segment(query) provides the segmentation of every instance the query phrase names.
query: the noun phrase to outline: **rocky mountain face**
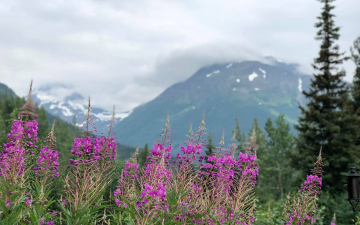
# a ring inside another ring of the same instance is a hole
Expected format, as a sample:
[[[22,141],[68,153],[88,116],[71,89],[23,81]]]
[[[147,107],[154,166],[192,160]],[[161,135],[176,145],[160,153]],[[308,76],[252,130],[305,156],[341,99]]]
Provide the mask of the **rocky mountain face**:
[[[211,133],[214,137],[214,144],[220,143],[223,129],[225,133],[225,144],[229,144],[232,137],[232,131],[236,127],[235,118],[238,117],[241,129],[246,134],[250,129],[256,117],[262,129],[268,117],[275,119],[280,113],[284,113],[287,121],[292,124],[296,124],[300,113],[297,104],[304,104],[306,101],[302,94],[303,89],[308,90],[311,76],[303,74],[296,69],[296,65],[283,63],[272,58],[268,58],[273,63],[267,64],[256,61],[247,61],[213,65],[202,68],[184,82],[174,84],[153,100],[134,109],[130,115],[122,120],[116,127],[116,134],[118,142],[132,146],[143,145],[147,142],[151,146],[159,139],[166,122],[166,113],[169,109],[169,114],[174,151],[179,152],[179,147],[187,138],[191,121],[194,133],[198,128],[202,120],[203,111],[205,111],[205,119],[206,133]]]
[[[74,91],[69,87],[65,85],[60,84],[52,85],[42,86],[33,90],[32,95],[34,102],[40,106],[44,106],[45,110],[53,115],[58,117],[71,124],[73,124],[73,119],[75,115],[76,121],[76,125],[80,126],[84,124],[88,107],[88,99],[85,98],[80,94]],[[93,118],[97,128],[98,133],[104,132],[108,131],[106,127],[109,123],[112,113],[101,108],[91,107],[91,114]],[[115,115],[116,121],[118,123],[132,112],[125,112],[123,113],[119,113]]]

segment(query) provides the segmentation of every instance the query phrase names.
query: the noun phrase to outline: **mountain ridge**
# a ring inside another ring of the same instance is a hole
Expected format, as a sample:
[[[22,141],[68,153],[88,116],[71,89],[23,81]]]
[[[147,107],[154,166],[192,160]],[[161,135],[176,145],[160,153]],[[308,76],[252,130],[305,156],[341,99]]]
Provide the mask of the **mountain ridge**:
[[[142,146],[146,143],[153,144],[157,139],[165,125],[167,108],[169,109],[170,123],[173,129],[173,145],[177,150],[188,134],[190,122],[192,121],[194,133],[196,130],[195,126],[200,125],[203,112],[205,109],[205,121],[207,129],[214,135],[215,142],[219,142],[224,128],[225,132],[225,141],[231,140],[232,131],[235,127],[235,116],[239,117],[240,125],[243,131],[249,130],[255,117],[259,120],[259,124],[262,128],[267,118],[276,118],[281,112],[286,114],[285,119],[292,124],[296,123],[299,115],[298,103],[303,104],[307,101],[302,94],[302,90],[309,87],[311,77],[296,70],[296,64],[275,63],[275,66],[255,61],[243,61],[241,62],[231,62],[223,64],[216,64],[201,68],[185,81],[174,84],[168,88],[153,100],[137,108],[115,128],[118,140],[123,143],[135,147],[139,142]],[[251,118],[243,118],[242,114],[246,116]]]
[[[47,111],[56,116],[71,124],[73,123],[74,115],[76,118],[75,124],[79,127],[84,125],[86,114],[88,110],[88,103],[86,98],[79,93],[75,91],[70,87],[66,85],[58,84],[53,85],[55,86],[48,85],[42,86],[35,88],[32,94],[35,104],[36,102],[39,106],[43,106]],[[91,114],[96,124],[98,130],[97,134],[107,131],[107,126],[113,113],[98,107],[91,107]],[[131,113],[131,111],[120,113],[115,114],[115,122],[119,122]]]

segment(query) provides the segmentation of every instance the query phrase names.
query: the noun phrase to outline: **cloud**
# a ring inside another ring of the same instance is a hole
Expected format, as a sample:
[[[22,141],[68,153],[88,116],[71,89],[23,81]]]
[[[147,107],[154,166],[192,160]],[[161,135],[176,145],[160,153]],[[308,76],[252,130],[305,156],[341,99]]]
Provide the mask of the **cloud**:
[[[253,48],[247,46],[243,46],[236,43],[230,43],[227,41],[219,41],[219,42],[200,45],[188,48],[179,48],[165,55],[160,55],[155,63],[152,71],[145,77],[137,77],[135,81],[142,86],[152,86],[164,88],[168,87],[176,82],[181,82],[185,80],[195,73],[195,72],[202,67],[217,63],[236,62],[244,60],[257,60],[261,61],[264,60],[263,56]]]
[[[127,111],[140,104],[150,101],[174,83],[184,81],[203,66],[218,63],[250,59],[258,59],[270,55],[287,62],[300,64],[301,70],[309,74],[313,72],[311,64],[318,53],[320,43],[314,39],[316,32],[314,25],[322,7],[321,2],[310,0],[284,0],[267,1],[227,0],[220,1],[212,0],[177,0],[173,1],[151,0],[124,1],[100,0],[79,0],[75,1],[55,0],[50,2],[41,0],[25,1],[18,0],[0,1],[0,80],[11,87],[18,95],[26,96],[31,78],[34,78],[34,87],[56,83],[71,84],[74,89],[86,97],[91,95],[94,106],[111,110],[114,103],[118,112]],[[360,1],[335,1],[335,24],[341,27],[339,40],[340,50],[349,53],[349,48],[360,33],[356,32],[358,28]],[[354,69],[353,63],[349,61],[343,65],[347,72],[346,80],[351,81]]]

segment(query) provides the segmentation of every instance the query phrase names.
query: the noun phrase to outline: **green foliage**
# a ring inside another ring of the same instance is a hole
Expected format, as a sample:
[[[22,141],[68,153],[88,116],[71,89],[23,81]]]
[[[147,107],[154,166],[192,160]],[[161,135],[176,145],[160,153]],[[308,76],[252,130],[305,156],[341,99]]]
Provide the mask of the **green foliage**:
[[[281,200],[277,201],[270,201],[266,204],[260,204],[257,208],[256,216],[255,217],[255,221],[254,225],[265,225],[263,224],[272,225],[284,224],[283,215],[283,207],[285,203],[284,199]],[[259,202],[258,199],[257,202]]]
[[[249,130],[248,135],[248,140],[251,140],[251,136],[253,135],[254,129],[255,128],[256,139],[257,149],[257,153],[260,154],[266,151],[266,136],[263,131],[260,127],[258,123],[257,117],[256,119],[255,117],[253,124],[255,125]]]
[[[294,136],[290,133],[290,125],[285,120],[285,114],[281,114],[275,121],[276,126],[274,126],[273,121],[269,118],[266,123],[265,130],[267,134],[266,147],[266,151],[258,155],[260,163],[261,173],[261,177],[260,182],[264,184],[267,188],[265,190],[265,195],[267,199],[272,199],[276,200],[283,199],[288,191],[290,191],[290,179],[294,170],[289,166],[289,161],[287,157],[288,153],[294,151],[295,145],[295,140]]]
[[[343,53],[339,53],[339,47],[333,43],[339,38],[339,28],[334,25],[334,15],[330,12],[335,8],[330,4],[331,0],[321,0],[324,5],[323,10],[318,18],[319,22],[315,24],[315,27],[320,29],[317,33],[316,39],[321,41],[321,45],[319,55],[314,61],[313,68],[319,72],[313,76],[310,91],[303,91],[303,93],[310,101],[305,108],[299,105],[302,115],[299,119],[299,124],[294,127],[300,132],[296,142],[297,143],[296,154],[292,154],[292,163],[293,167],[300,170],[304,175],[311,166],[313,157],[314,159],[319,152],[321,145],[324,155],[324,168],[323,187],[324,191],[328,191],[333,195],[343,192],[345,180],[343,176],[349,165],[357,164],[356,159],[360,158],[360,150],[355,144],[358,134],[359,118],[353,114],[353,109],[350,105],[348,93],[346,85],[342,80],[345,75],[344,71],[337,72],[337,66],[341,64],[349,57],[343,57]]]
[[[75,135],[75,134],[71,129],[70,125],[64,121],[57,118],[54,129],[54,134],[57,140],[57,149],[59,153],[59,161],[60,167],[66,167],[69,163],[70,159],[72,159],[76,157],[70,153],[73,146]]]
[[[18,119],[18,109],[26,103],[25,99],[4,94],[0,94],[0,135],[1,133],[0,142],[0,151],[7,141],[6,133],[7,135],[10,131],[11,127],[13,123],[13,120]],[[72,157],[71,151],[75,134],[71,125],[60,119],[56,118],[55,132],[58,142],[59,158],[59,162],[62,167],[66,167]],[[49,132],[51,127],[51,124],[55,118],[46,112],[44,108],[40,107],[34,111],[38,115],[37,119],[38,123],[38,147],[40,148],[44,145],[42,144]]]
[[[130,158],[135,151],[136,149],[136,147],[129,146],[125,145],[118,144],[117,149],[117,153],[119,161],[120,160],[126,160]]]
[[[24,194],[26,189],[22,185],[24,180],[18,182],[14,184],[9,182],[9,180],[3,179],[0,175],[0,192],[1,196],[0,201],[0,225],[14,225],[19,223],[21,217],[27,212],[24,202],[28,196]],[[10,201],[10,205],[8,202],[6,201]]]
[[[150,154],[149,147],[148,148],[148,143],[146,143],[143,150],[141,150],[139,154],[138,161],[140,167],[143,167],[146,162],[147,162],[147,158]]]
[[[355,64],[356,68],[356,70],[353,79],[353,84],[351,88],[352,94],[352,98],[354,110],[357,116],[360,117],[360,37],[358,37],[355,41],[353,47],[355,48],[351,48],[352,58]],[[360,138],[359,138],[356,144],[357,145],[359,146],[360,144]]]
[[[256,140],[257,146],[256,155],[258,159],[259,169],[259,175],[257,179],[258,181],[256,188],[258,196],[259,196],[260,202],[265,203],[267,198],[266,193],[268,188],[266,187],[264,182],[263,181],[264,177],[261,171],[265,170],[266,166],[265,162],[262,161],[262,156],[266,154],[267,151],[266,146],[266,136],[260,127],[256,118],[255,117],[253,125],[254,123],[253,128],[249,130],[248,135],[248,140],[251,140],[251,137],[255,131],[256,136]]]
[[[47,113],[44,108],[45,107],[42,107],[38,110],[37,111],[38,116],[36,119],[38,123],[38,138],[43,139],[47,136],[50,131],[50,126],[51,126],[49,121],[47,117]]]
[[[208,142],[205,147],[206,147],[207,151],[206,149],[205,152],[206,156],[211,156],[213,155],[211,154],[215,153],[216,147],[213,143],[213,136],[210,134],[212,133],[210,133],[207,138],[208,140]],[[206,158],[206,160],[208,163],[207,158],[207,157]]]
[[[98,212],[105,208],[109,207],[104,200],[104,195],[107,189],[111,185],[114,167],[102,168],[97,164],[99,162],[94,162],[89,166],[77,166],[71,165],[68,174],[65,178],[65,182],[64,193],[66,197],[66,204],[64,204],[60,201],[58,201],[62,212],[64,211],[66,224],[88,224],[100,220],[102,215]]]
[[[352,59],[354,62],[357,68],[359,68],[360,66],[360,37],[359,37],[354,41],[353,46],[354,47],[350,49],[351,51]]]
[[[294,127],[299,131],[299,135],[296,139],[296,151],[291,156],[293,168],[297,170],[303,175],[307,172],[307,168],[311,167],[312,159],[316,157],[321,147],[324,159],[324,171],[322,191],[329,192],[329,198],[334,200],[338,206],[343,200],[334,197],[344,192],[345,186],[345,181],[344,177],[350,165],[359,166],[360,152],[358,143],[360,119],[354,112],[354,108],[349,96],[348,88],[342,79],[345,75],[345,71],[339,71],[338,67],[350,57],[343,57],[344,53],[339,53],[339,46],[334,44],[339,37],[339,32],[340,28],[335,26],[334,19],[335,15],[331,13],[335,6],[330,4],[333,0],[320,0],[323,4],[322,12],[318,18],[319,22],[314,25],[319,29],[317,33],[316,39],[321,41],[320,51],[318,56],[314,61],[313,67],[317,72],[311,82],[310,89],[302,93],[310,100],[306,108],[299,105],[302,115],[299,119],[299,124]],[[333,216],[334,207],[327,211],[324,220],[324,224],[329,224]]]
[[[122,171],[124,168],[124,162],[117,159],[115,159],[114,165],[110,166],[112,167],[109,169],[113,171],[110,184],[109,185],[106,189],[103,198],[104,196],[104,201],[107,202],[112,203],[114,191],[115,191],[117,187],[119,182],[119,178],[121,175]]]
[[[39,182],[35,182],[35,188],[34,192],[36,193],[32,196],[36,196],[32,199],[33,205],[32,210],[30,210],[29,214],[31,222],[34,224],[40,224],[40,221],[56,221],[58,217],[49,213],[51,205],[56,201],[49,197],[52,191],[51,189],[44,189],[44,185],[43,187]]]
[[[243,151],[243,150],[246,145],[246,135],[243,133],[241,131],[238,118],[237,116],[235,120],[236,121],[235,134],[235,138],[238,143],[237,148],[238,152]]]

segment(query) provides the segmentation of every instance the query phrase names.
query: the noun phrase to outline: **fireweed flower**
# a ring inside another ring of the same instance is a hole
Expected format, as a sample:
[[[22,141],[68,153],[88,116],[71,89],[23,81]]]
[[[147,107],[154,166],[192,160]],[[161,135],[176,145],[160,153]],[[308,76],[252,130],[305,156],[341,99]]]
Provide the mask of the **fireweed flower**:
[[[255,154],[256,152],[256,135],[254,131],[251,138],[251,142],[247,143],[249,146],[246,153],[241,152],[237,155],[235,155],[236,145],[232,143],[230,150],[225,149],[222,147],[224,144],[224,134],[221,142],[221,146],[217,152],[207,158],[207,163],[201,163],[199,174],[202,180],[198,185],[191,185],[192,196],[198,197],[201,199],[208,199],[209,202],[213,202],[212,210],[213,220],[206,216],[202,218],[207,222],[196,221],[199,224],[213,224],[218,223],[223,224],[227,223],[236,224],[252,224],[254,221],[254,217],[255,207],[253,202],[248,202],[246,206],[242,204],[245,199],[239,196],[253,195],[255,189],[256,181],[258,174],[257,159]],[[195,204],[200,210],[202,206],[195,202]],[[235,139],[235,134],[234,132],[233,143]]]
[[[83,213],[89,215],[88,209],[97,209],[92,211],[91,214],[87,219],[80,216],[75,218],[74,223],[79,224],[83,224],[94,221],[99,209],[103,210],[101,206],[104,200],[100,194],[110,185],[113,172],[113,166],[116,155],[116,150],[117,144],[115,138],[111,137],[110,136],[115,116],[115,111],[113,114],[108,137],[99,137],[91,134],[92,132],[91,127],[93,124],[90,113],[90,97],[86,119],[86,129],[83,131],[85,135],[80,138],[75,138],[71,153],[77,157],[75,159],[71,160],[68,166],[68,174],[65,178],[65,188],[66,208],[75,215],[80,215]]]
[[[316,222],[315,214],[317,211],[316,204],[316,200],[317,196],[320,192],[322,183],[322,167],[323,165],[321,155],[321,149],[320,153],[314,165],[314,169],[311,170],[311,174],[307,175],[307,179],[304,182],[300,189],[300,192],[295,195],[292,200],[288,200],[285,204],[284,217],[287,218],[285,225],[296,224],[311,224]]]
[[[155,185],[159,183],[163,183],[165,186],[171,179],[171,170],[167,167],[169,167],[169,160],[171,156],[172,145],[171,144],[167,147],[165,148],[162,144],[158,143],[159,144],[154,144],[154,146],[150,153],[150,158],[147,160],[151,162],[152,163],[147,163],[145,167],[144,174],[144,182],[149,184],[151,185]]]
[[[156,143],[151,150],[140,180],[138,170],[137,157],[133,157],[125,163],[125,167],[119,179],[120,186],[114,191],[115,202],[122,213],[127,212],[120,208],[127,207],[124,202],[130,202],[137,212],[135,216],[137,223],[145,224],[154,222],[160,218],[165,218],[163,222],[167,223],[166,218],[173,218],[173,221],[185,224],[238,224],[249,225],[254,222],[255,203],[244,196],[253,196],[254,188],[258,174],[257,161],[255,154],[257,145],[253,141],[251,147],[246,153],[235,155],[235,148],[228,151],[222,150],[207,158],[207,163],[203,163],[205,156],[201,154],[204,144],[201,143],[202,133],[205,129],[203,121],[194,139],[191,137],[192,133],[190,129],[188,142],[180,148],[180,152],[176,157],[173,165],[169,163],[172,148],[171,144],[165,146],[166,135],[170,128],[168,120],[165,129],[165,136],[162,143]],[[179,210],[173,211],[173,202],[168,202],[167,193],[187,193],[177,200]],[[168,214],[177,213],[174,215]]]
[[[25,201],[26,205],[30,206],[31,204],[31,202],[29,198],[28,197]]]
[[[191,142],[190,141],[186,147],[185,148],[182,144],[180,147],[182,154],[179,153],[178,152],[176,157],[178,165],[182,167],[187,168],[191,165],[192,165],[194,161],[202,162],[205,157],[204,155],[201,155],[203,145],[201,144],[195,144]]]
[[[320,191],[322,183],[322,177],[318,177],[317,175],[307,175],[307,180],[305,181],[304,182],[303,186],[301,186],[301,191],[303,192],[307,192],[314,195],[316,194],[320,194]]]
[[[11,202],[8,198],[5,203],[5,206],[10,207],[11,206]]]
[[[85,164],[91,161],[97,161],[101,159],[104,159],[109,162],[116,158],[116,151],[117,143],[113,137],[108,138],[102,137],[96,137],[93,143],[91,137],[86,137],[84,138],[75,138],[73,148],[71,152],[72,154],[77,155],[79,159],[70,160],[70,165],[77,163],[81,164]],[[86,157],[84,161],[82,156]]]
[[[55,171],[58,169],[58,168],[60,164],[58,162],[59,157],[58,152],[50,149],[44,148],[42,148],[40,152],[40,154],[38,158],[38,166],[36,167],[34,167],[35,173],[44,176],[48,174],[50,174],[51,177],[58,177],[59,173]]]
[[[121,207],[128,207],[126,203],[123,200],[134,202],[136,210],[144,217],[138,218],[138,222],[143,221],[148,223],[158,215],[168,212],[169,205],[166,201],[166,190],[171,179],[171,170],[169,161],[171,157],[171,153],[172,147],[170,143],[166,148],[165,143],[169,143],[172,141],[166,141],[166,137],[171,136],[169,122],[167,121],[164,134],[163,143],[155,143],[145,164],[145,168],[141,179],[139,179],[138,172],[139,165],[137,162],[138,148],[130,160],[125,163],[125,167],[119,179],[119,188],[114,193],[116,204]],[[136,191],[137,187],[140,187],[140,192]]]
[[[14,120],[11,130],[11,133],[7,135],[8,141],[4,146],[4,150],[0,154],[0,176],[6,179],[11,179],[13,183],[17,183],[17,177],[20,177],[25,169],[24,165],[26,156],[28,152],[33,152],[25,147],[31,147],[38,148],[32,141],[37,142],[37,128],[38,122],[35,120],[26,122],[24,127],[24,122],[20,120]]]

